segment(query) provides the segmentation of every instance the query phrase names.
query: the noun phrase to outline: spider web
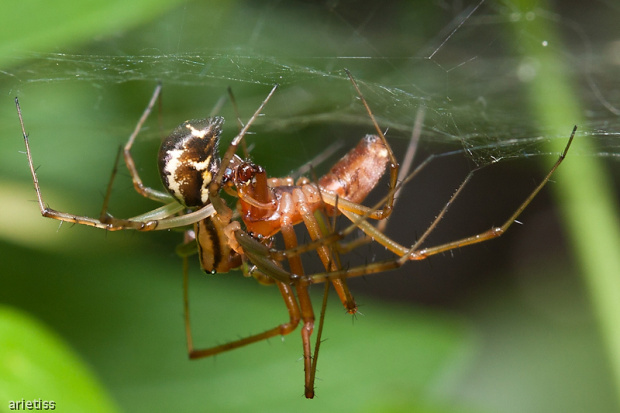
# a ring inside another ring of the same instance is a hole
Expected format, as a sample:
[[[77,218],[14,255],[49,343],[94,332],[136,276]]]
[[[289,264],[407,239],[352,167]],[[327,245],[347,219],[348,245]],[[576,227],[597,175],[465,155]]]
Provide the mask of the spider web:
[[[159,80],[164,85],[162,107],[147,123],[134,154],[148,184],[161,188],[153,160],[160,138],[184,119],[203,118],[214,110],[227,119],[223,146],[238,130],[232,105],[226,102],[226,87],[233,89],[242,119],[248,119],[274,83],[281,85],[249,136],[252,157],[274,176],[288,174],[318,156],[335,141],[344,140],[340,154],[373,128],[342,68],[348,68],[357,79],[380,124],[399,153],[403,153],[419,111],[425,111],[421,145],[422,152],[469,160],[469,169],[508,159],[557,154],[575,123],[593,145],[586,149],[573,148],[572,153],[617,160],[620,153],[618,142],[620,99],[617,71],[620,53],[612,18],[618,15],[618,7],[602,2],[600,7],[519,8],[516,3],[480,1],[457,4],[441,3],[389,6],[360,3],[355,7],[346,2],[255,5],[251,2],[222,5],[185,5],[176,8],[145,25],[77,47],[68,47],[56,53],[20,52],[13,55],[13,65],[0,74],[9,96],[20,96],[28,131],[32,135],[37,164],[43,165],[47,183],[83,193],[105,187],[116,146],[123,144]],[[578,112],[565,112],[559,125],[550,126],[540,119],[545,112],[558,112],[566,102],[550,100],[543,108],[533,106],[531,96],[538,93],[533,84],[542,66],[537,50],[543,49],[555,57],[557,74],[567,79],[563,86],[568,100],[581,106]],[[3,175],[10,177],[24,168],[22,157],[10,157],[0,167]],[[4,112],[6,135],[18,133],[13,113]],[[117,210],[117,214],[137,215],[151,206],[137,201],[131,211]],[[539,32],[533,21],[555,28],[557,39]],[[132,187],[127,179],[116,184],[128,197]],[[22,150],[19,140],[11,140],[6,147],[14,152]],[[320,175],[332,161],[328,160],[314,172]],[[453,191],[459,179],[448,184]],[[209,21],[208,30],[197,30]]]
[[[166,97],[163,116],[195,117],[208,112],[229,85],[241,102],[241,113],[248,113],[272,83],[281,83],[280,97],[268,106],[266,128],[283,132],[310,124],[336,124],[369,125],[369,121],[358,104],[342,69],[347,66],[358,79],[388,136],[408,139],[418,108],[425,107],[424,141],[446,146],[445,152],[463,148],[478,166],[505,158],[547,153],[540,141],[566,137],[575,123],[597,140],[599,156],[618,158],[618,146],[613,142],[620,106],[617,76],[611,75],[618,62],[618,46],[611,34],[591,27],[592,20],[607,17],[600,10],[606,6],[612,14],[618,10],[604,3],[598,11],[566,8],[521,10],[512,3],[480,1],[456,5],[436,3],[421,7],[401,5],[396,8],[371,4],[354,10],[345,2],[313,5],[304,4],[293,7],[275,2],[268,7],[237,3],[237,9],[191,6],[180,7],[156,21],[115,38],[106,38],[77,51],[51,54],[30,53],[17,56],[22,65],[4,73],[13,93],[24,95],[24,100],[45,99],[31,94],[79,89],[90,96],[89,112],[66,116],[62,106],[55,107],[57,117],[92,118],[107,107],[132,108],[131,113],[139,113],[156,80],[164,82]],[[567,119],[563,130],[551,130],[540,124],[526,101],[525,92],[540,63],[526,52],[532,44],[552,50],[570,77],[575,97],[583,102],[583,119]],[[539,18],[561,31],[562,42],[550,43],[525,23]],[[295,162],[311,157],[316,148],[296,141],[303,151]],[[212,24],[209,38],[194,28],[206,19]],[[120,112],[117,124],[131,124],[135,118]],[[207,15],[219,16],[217,23]]]

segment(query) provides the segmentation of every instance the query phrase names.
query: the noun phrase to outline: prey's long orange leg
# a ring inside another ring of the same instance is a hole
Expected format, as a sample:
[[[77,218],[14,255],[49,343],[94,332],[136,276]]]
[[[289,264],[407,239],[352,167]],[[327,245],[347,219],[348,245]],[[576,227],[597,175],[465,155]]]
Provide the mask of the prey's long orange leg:
[[[183,256],[184,276],[183,288],[184,298],[184,315],[188,354],[190,359],[194,359],[212,356],[227,351],[270,338],[279,335],[286,335],[295,330],[301,318],[301,313],[295,295],[291,286],[278,281],[276,283],[284,299],[289,315],[289,321],[267,331],[237,340],[220,345],[204,349],[195,349],[193,343],[191,328],[189,309],[188,284],[188,258]]]
[[[304,192],[299,188],[295,188],[292,194],[294,203],[304,222],[310,236],[313,241],[320,239],[323,235],[320,226],[309,205]],[[341,301],[345,307],[348,313],[353,314],[357,313],[357,306],[344,278],[332,278],[330,279]],[[337,271],[339,269],[331,252],[327,245],[318,245],[317,252],[327,272]]]
[[[308,290],[308,284],[297,283],[296,288],[303,324],[301,332],[303,349],[305,380],[305,394],[306,398],[314,398],[314,387],[312,369],[312,358],[311,337],[314,327],[314,313]],[[297,240],[293,225],[285,222],[282,226],[281,230],[286,248],[293,248],[297,246]],[[299,276],[304,277],[304,272],[301,260],[299,256],[294,256],[289,260],[289,264],[291,273]]]
[[[542,189],[547,184],[554,173],[564,160],[572,143],[577,127],[575,126],[564,149],[545,177],[534,189],[501,226],[496,226],[480,233],[453,241],[426,248],[420,248],[421,244],[436,227],[452,203],[472,176],[473,172],[469,174],[418,241],[408,248],[400,245],[386,237],[382,240],[377,239],[378,242],[395,252],[398,256],[397,258],[348,269],[341,269],[337,271],[320,274],[315,274],[306,278],[304,282],[317,283],[335,278],[352,277],[381,272],[400,267],[409,260],[422,260],[430,256],[466,246],[488,241],[504,234]],[[364,229],[357,221],[354,225]],[[389,245],[395,246],[393,250]]]

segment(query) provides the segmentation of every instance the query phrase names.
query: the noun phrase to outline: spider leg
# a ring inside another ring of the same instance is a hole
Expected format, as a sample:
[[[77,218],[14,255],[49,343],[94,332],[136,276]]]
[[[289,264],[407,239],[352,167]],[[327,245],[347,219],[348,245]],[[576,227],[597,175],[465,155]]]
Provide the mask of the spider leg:
[[[184,206],[179,203],[170,196],[169,203],[156,209],[132,218],[128,220],[120,220],[111,216],[108,212],[108,204],[111,196],[114,180],[118,170],[118,165],[120,158],[120,149],[116,157],[104,200],[101,211],[99,221],[104,224],[110,224],[114,226],[122,226],[124,222],[129,222],[134,221],[143,222],[157,220],[161,220],[173,216],[177,213],[185,209]]]
[[[387,197],[373,208],[370,208],[341,199],[337,196],[335,197],[331,194],[327,194],[329,203],[346,216],[352,223],[347,232],[344,234],[331,233],[336,239],[342,237],[357,227],[363,230],[367,236],[350,242],[345,246],[341,245],[342,251],[351,250],[376,239],[384,239],[383,233],[384,233],[391,215],[384,217],[375,214],[380,208],[381,203],[385,202],[389,202],[389,199],[393,199],[392,208],[396,205],[397,198],[404,185],[429,164],[433,158],[432,156],[428,158],[411,173],[410,173],[420,137],[425,113],[422,106],[417,113],[411,137],[404,157],[402,166],[399,168],[398,179],[398,185],[391,189],[392,193],[388,193]],[[375,228],[365,220],[369,218],[379,219],[379,222]],[[393,241],[388,239],[384,245],[389,249]]]
[[[320,239],[324,234],[320,227],[319,223],[310,207],[306,195],[301,188],[295,188],[292,193],[293,201],[302,218],[312,240]],[[332,278],[331,281],[339,297],[346,309],[348,313],[353,314],[357,313],[357,306],[353,297],[346,283],[346,279],[338,279]],[[327,272],[334,271],[338,269],[337,263],[327,245],[319,245],[316,250]],[[289,249],[294,246],[284,245]]]
[[[305,273],[300,255],[286,257],[290,272],[284,271],[271,256],[269,248],[243,231],[239,230],[235,232],[235,237],[245,256],[264,274],[271,277],[279,282],[293,285],[296,291],[303,322],[303,326],[301,330],[303,349],[305,378],[305,393],[307,398],[312,398],[314,394],[314,379],[316,372],[316,360],[312,356],[311,336],[314,329],[314,313],[308,290],[308,283],[301,283],[297,281],[305,278]],[[286,190],[281,191],[279,197],[280,213],[277,226],[282,235],[286,249],[295,248],[298,244],[294,226],[297,222],[295,216],[301,215],[311,237],[315,238],[320,237],[322,230],[301,187],[293,187],[290,192]],[[344,280],[332,278],[331,280],[349,311],[355,312],[356,306]],[[265,176],[261,171],[255,178],[254,188],[259,199],[252,201],[262,203],[268,200],[270,192],[267,191]],[[336,261],[326,245],[318,247],[317,251],[325,267],[325,271],[332,271],[337,269]],[[310,192],[308,196],[317,196],[314,192]],[[267,193],[262,193],[261,189],[266,189]]]
[[[222,158],[221,165],[222,165],[213,179],[209,186],[209,195],[210,199],[218,213],[223,213],[219,211],[222,211],[230,210],[219,197],[219,191],[221,187],[221,183],[228,165],[233,159],[238,146],[252,124],[258,117],[266,104],[275,92],[278,86],[276,83],[267,96],[259,106],[255,112],[243,127],[237,136],[232,140]]]
[[[28,163],[36,193],[41,215],[47,217],[62,221],[99,228],[111,231],[130,229],[145,231],[167,229],[191,224],[214,214],[215,210],[210,204],[189,214],[178,216],[174,215],[183,210],[182,206],[175,201],[154,210],[129,219],[116,218],[107,213],[107,205],[113,179],[116,173],[118,158],[115,164],[107,191],[102,213],[100,219],[58,211],[48,207],[43,200],[42,194],[32,156],[28,135],[25,130],[21,108],[17,97],[15,102],[22,131]]]
[[[242,120],[240,114],[236,99],[234,95],[231,87],[229,86],[227,90],[228,95],[233,107],[237,122],[240,131],[243,129],[244,125]],[[249,156],[247,145],[245,139],[242,139],[241,144],[244,155],[244,159],[247,159]]]
[[[324,285],[324,291],[316,337],[315,343],[314,354],[312,360],[312,365],[310,379],[311,388],[314,389],[314,385],[316,374],[319,353],[322,341],[322,336],[328,299],[329,287],[329,283],[325,282]],[[321,229],[324,234],[326,234],[334,232],[336,215],[333,215],[330,223],[323,214],[318,216],[323,218],[320,222]],[[341,269],[340,258],[337,248],[332,250],[334,261],[339,269]]]
[[[346,210],[341,210],[341,213],[347,217],[352,222],[354,227],[361,229],[369,238],[376,241],[399,256],[403,256],[409,253],[423,243],[426,239],[434,230],[439,223],[447,213],[450,207],[471,179],[475,171],[471,171],[467,176],[429,226],[412,247],[406,247],[400,244],[388,237],[380,230],[369,223],[364,215],[361,216]]]
[[[535,188],[502,225],[491,228],[478,234],[430,247],[419,249],[420,245],[435,228],[447,211],[449,207],[475,172],[475,170],[470,173],[427,229],[419,240],[409,248],[404,247],[378,232],[376,241],[392,250],[399,256],[395,259],[387,260],[349,269],[343,269],[333,272],[327,272],[323,274],[316,274],[305,278],[305,282],[312,283],[317,283],[336,278],[360,276],[385,271],[399,267],[409,260],[421,260],[433,255],[470,245],[487,241],[502,236],[549,181],[551,177],[564,160],[572,143],[577,127],[575,126],[564,149],[547,174]],[[394,250],[387,245],[394,244]]]
[[[419,243],[414,244],[406,254],[411,260],[418,260],[423,259],[429,256],[465,246],[480,243],[503,235],[525,209],[542,189],[546,184],[565,158],[574,138],[577,129],[577,125],[573,129],[567,144],[555,163],[544,178],[513,213],[501,226],[495,227],[481,233],[443,244],[418,250]],[[470,175],[476,172],[472,171]],[[430,226],[433,227],[435,223]]]
[[[140,177],[131,153],[131,149],[137,136],[141,130],[143,125],[147,119],[159,97],[162,88],[162,84],[158,83],[148,104],[142,115],[138,121],[134,130],[130,136],[123,149],[123,153],[126,166],[131,176],[135,190],[141,195],[159,202],[166,203],[172,202],[173,198],[170,194],[150,188],[144,185]]]
[[[257,334],[216,346],[204,349],[195,349],[192,338],[189,308],[188,279],[188,258],[183,256],[183,267],[184,277],[183,286],[184,316],[188,355],[190,359],[195,359],[207,357],[238,348],[253,343],[271,338],[280,335],[286,335],[295,330],[301,318],[301,313],[291,286],[281,282],[276,282],[286,304],[289,315],[289,322],[281,324],[274,328]]]
[[[279,289],[287,307],[289,315],[289,321],[267,331],[220,345],[204,349],[195,349],[192,338],[189,307],[188,284],[188,265],[187,256],[197,252],[196,248],[189,247],[188,243],[182,244],[178,250],[182,256],[184,264],[184,308],[187,345],[189,357],[193,359],[207,357],[270,338],[275,336],[288,334],[296,328],[301,319],[305,322],[302,331],[302,336],[304,343],[304,358],[308,373],[311,361],[309,339],[313,329],[314,316],[310,299],[306,285],[296,285],[297,299],[292,286],[292,275],[284,270],[272,261],[268,265],[262,262],[260,257],[268,257],[267,250],[265,246],[247,235],[244,231],[239,229],[233,232],[238,241],[242,246],[247,256],[266,274],[271,277]],[[290,265],[299,270],[301,261],[297,256]],[[284,228],[284,232],[290,237],[292,226]],[[286,242],[296,244],[296,240],[290,240]],[[186,237],[186,241],[191,241],[191,237]],[[293,231],[291,236],[295,236]]]
[[[376,211],[378,218],[374,219],[383,219],[390,215],[394,204],[394,193],[392,190],[397,187],[399,171],[399,164],[385,136],[371,110],[356,81],[349,70],[345,68],[346,73],[353,85],[371,120],[379,136],[383,142],[388,152],[390,173],[390,195],[387,200],[381,211]]]
[[[304,361],[305,383],[305,394],[307,398],[313,398],[314,392],[314,385],[311,381],[312,371],[312,351],[310,339],[314,328],[314,314],[308,290],[308,285],[296,283],[295,287],[300,306],[303,323],[301,331]],[[298,245],[294,227],[285,212],[283,219],[281,230],[284,242],[286,248],[293,248]],[[298,277],[305,277],[304,271],[300,256],[296,256],[288,259],[290,272]],[[284,193],[282,201],[285,205],[293,206],[293,202],[289,193]]]
[[[343,214],[357,224],[360,229],[390,250],[400,256],[407,256],[412,260],[421,260],[431,255],[482,242],[501,236],[515,221],[518,217],[547,183],[555,171],[564,160],[573,140],[576,130],[575,126],[564,149],[555,163],[545,177],[506,221],[501,226],[495,227],[481,233],[454,241],[431,247],[419,249],[428,236],[432,233],[446,214],[453,203],[473,176],[477,170],[471,171],[419,239],[411,246],[407,248],[397,243],[383,234],[374,227],[365,221],[356,222],[353,214],[343,210]]]
[[[296,209],[300,214],[311,238],[315,240],[320,238],[326,231],[320,224],[309,205],[306,195],[302,189],[298,187],[292,190],[292,200]],[[305,374],[305,398],[314,398],[314,385],[318,358],[328,294],[329,286],[326,282],[324,292],[314,353],[309,365],[306,365]],[[346,279],[333,277],[330,280],[348,313],[353,314],[357,313],[357,305],[346,283]],[[327,245],[322,245],[317,248],[317,252],[327,272],[332,272],[341,268],[339,257],[336,251],[332,251]],[[298,295],[303,312],[304,304],[299,294],[301,290],[307,294],[308,286],[304,283],[297,283]],[[285,238],[285,247],[290,249],[297,246],[296,237],[293,242],[286,242],[287,235],[283,226],[282,231]],[[300,256],[292,256],[288,261],[297,260]],[[304,335],[304,356],[306,353],[306,339]],[[292,237],[296,236],[290,227],[285,229],[292,232]],[[309,310],[312,311],[311,303],[308,301]],[[308,350],[310,350],[309,335],[308,336]],[[327,230],[331,232],[332,225]],[[306,364],[308,360],[305,356]]]
[[[395,207],[399,194],[407,180],[408,175],[410,175],[421,134],[425,115],[425,110],[423,106],[420,106],[417,112],[414,124],[405,155],[402,160],[398,176],[399,185],[394,190],[394,202],[393,207]],[[390,217],[386,217],[386,219],[380,220],[376,228],[381,232],[385,232]]]
[[[196,229],[192,232],[186,232],[184,243],[177,247],[177,253],[183,258],[183,271],[184,275],[183,288],[184,314],[187,345],[189,359],[195,359],[211,356],[279,335],[286,335],[295,330],[304,315],[296,298],[291,283],[291,275],[273,261],[258,266],[269,277],[270,281],[278,286],[289,313],[289,321],[269,330],[237,340],[220,345],[202,349],[195,349],[192,337],[189,307],[188,278],[188,257],[199,252],[196,242],[197,233]],[[255,264],[261,260],[257,257],[266,257],[267,250],[265,246],[246,234],[241,228],[232,232],[245,252]],[[303,291],[298,292],[300,304],[304,300]]]
[[[312,398],[314,394],[314,371],[312,371],[312,350],[310,342],[310,338],[314,328],[314,314],[308,290],[308,285],[293,282],[304,277],[303,267],[299,256],[290,258],[289,264],[293,273],[287,272],[269,258],[268,248],[240,229],[235,229],[233,233],[237,241],[243,249],[244,253],[259,269],[262,273],[269,277],[279,288],[289,312],[289,321],[274,328],[248,337],[205,349],[195,349],[192,338],[189,308],[188,279],[188,256],[197,252],[198,248],[189,244],[198,234],[197,232],[185,237],[185,243],[178,247],[177,252],[183,257],[184,275],[184,306],[186,337],[189,358],[193,359],[207,357],[279,335],[286,335],[295,329],[302,319],[303,325],[301,332],[303,342],[306,397]],[[282,232],[286,245],[294,247],[297,243],[293,225],[289,223],[284,222],[282,226]]]

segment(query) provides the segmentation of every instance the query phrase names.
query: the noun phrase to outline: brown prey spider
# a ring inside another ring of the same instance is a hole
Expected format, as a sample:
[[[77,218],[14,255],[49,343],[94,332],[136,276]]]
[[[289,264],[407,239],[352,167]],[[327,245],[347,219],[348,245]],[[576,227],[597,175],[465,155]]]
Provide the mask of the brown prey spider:
[[[325,175],[314,182],[306,178],[268,178],[265,169],[236,155],[237,147],[276,89],[276,84],[219,159],[218,145],[224,119],[220,117],[185,121],[163,141],[159,153],[159,168],[162,181],[168,193],[144,186],[131,155],[131,147],[155,104],[161,91],[161,85],[157,86],[150,101],[123,149],[123,157],[136,191],[141,195],[165,205],[129,219],[114,218],[106,210],[116,169],[115,164],[100,217],[78,216],[49,208],[43,200],[18,99],[15,99],[30,169],[41,213],[45,217],[112,231],[130,229],[145,231],[192,227],[186,231],[185,242],[177,250],[184,260],[184,310],[188,355],[192,359],[211,356],[272,337],[293,332],[301,321],[305,380],[305,397],[313,398],[318,339],[313,357],[311,342],[315,318],[308,290],[311,284],[330,281],[348,313],[356,314],[357,306],[347,286],[347,278],[380,272],[399,267],[409,260],[422,260],[432,255],[493,239],[503,234],[545,185],[566,156],[575,133],[575,127],[563,151],[544,178],[502,225],[475,235],[429,247],[421,246],[475,173],[471,171],[413,246],[402,246],[383,234],[382,226],[373,226],[368,219],[385,221],[393,209],[396,191],[434,158],[427,158],[405,179],[399,176],[399,165],[387,141],[357,83],[349,71],[345,70],[377,133],[366,136]],[[206,349],[195,349],[192,339],[188,300],[187,257],[195,253],[199,256],[201,267],[208,273],[223,273],[241,267],[263,284],[274,284],[279,288],[289,314],[289,321],[264,332]],[[376,241],[394,253],[396,258],[345,269],[339,264],[338,243],[356,229],[360,229],[367,235],[361,242]],[[389,192],[378,205],[371,208],[360,204],[389,168]],[[325,269],[324,273],[305,274],[300,255],[315,249]],[[322,212],[333,217],[341,213],[352,223],[340,231],[325,230],[325,224],[314,214]],[[294,225],[305,224],[312,241],[298,246]],[[237,212],[233,211],[219,194],[222,190],[237,198]],[[286,250],[272,249],[272,237],[280,231]],[[288,261],[287,270],[280,264]],[[253,266],[248,271],[247,261]]]

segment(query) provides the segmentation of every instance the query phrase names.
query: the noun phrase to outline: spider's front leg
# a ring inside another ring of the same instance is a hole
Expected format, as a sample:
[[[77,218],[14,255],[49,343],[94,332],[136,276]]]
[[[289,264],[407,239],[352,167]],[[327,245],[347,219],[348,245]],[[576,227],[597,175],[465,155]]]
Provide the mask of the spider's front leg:
[[[114,176],[116,172],[118,161],[117,157],[104,203],[103,210],[99,219],[62,212],[48,207],[44,202],[30,147],[29,137],[26,133],[21,109],[18,98],[14,98],[25,144],[28,163],[36,193],[41,215],[64,222],[74,223],[103,229],[111,231],[129,229],[146,231],[158,229],[165,229],[184,224],[188,220],[198,217],[205,217],[212,214],[212,208],[202,209],[190,218],[175,217],[174,215],[184,208],[176,202],[172,202],[164,206],[133,218],[123,219],[113,217],[107,213],[107,205]],[[169,196],[168,201],[173,200]]]

